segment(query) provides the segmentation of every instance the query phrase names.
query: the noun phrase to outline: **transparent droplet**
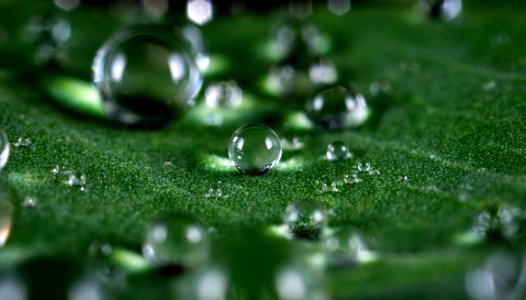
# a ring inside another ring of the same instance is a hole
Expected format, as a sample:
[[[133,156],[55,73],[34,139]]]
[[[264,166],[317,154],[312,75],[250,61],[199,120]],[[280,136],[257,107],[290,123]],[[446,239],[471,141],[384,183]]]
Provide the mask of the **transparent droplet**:
[[[309,71],[309,78],[313,84],[331,84],[337,81],[338,77],[338,73],[336,68],[334,64],[331,60],[325,59],[321,59],[310,65]]]
[[[346,159],[352,157],[352,154],[344,143],[340,141],[337,141],[332,143],[327,146],[326,156],[328,160],[334,161],[335,160],[341,160]]]
[[[67,171],[63,173],[66,175],[66,179],[64,182],[65,185],[77,187],[82,187],[86,185],[87,181],[87,176],[84,174],[76,173],[72,171]]]
[[[206,104],[210,107],[220,107],[224,108],[235,107],[241,105],[243,98],[243,93],[242,89],[238,86],[237,82],[233,80],[228,80],[210,84],[205,92],[205,98]]]
[[[29,147],[31,144],[31,139],[27,137],[19,137],[15,143],[14,144],[15,147]]]
[[[282,148],[285,150],[298,150],[303,148],[304,147],[304,143],[301,139],[297,137],[294,137],[291,139],[290,140],[285,138],[281,139]]]
[[[50,172],[54,175],[58,175],[61,171],[61,167],[58,165],[56,165]]]
[[[372,168],[371,164],[368,162],[359,161],[357,165],[357,168],[359,172],[368,172],[373,169]]]
[[[208,68],[210,63],[210,59],[206,44],[202,34],[201,30],[195,26],[191,25],[187,25],[182,28],[182,34],[187,40],[191,46],[197,65],[202,72],[205,72]]]
[[[211,0],[188,0],[187,5],[187,16],[190,20],[199,25],[205,24],[209,22],[213,19],[213,5]]]
[[[229,148],[229,157],[239,171],[248,175],[261,175],[271,170],[280,160],[282,152],[282,148],[280,140],[277,134],[271,129],[262,125],[246,125],[236,130],[230,139]]]
[[[392,91],[392,87],[390,83],[385,81],[374,81],[370,83],[369,90],[371,96],[375,97],[379,97],[383,95],[389,95]]]
[[[44,44],[49,44],[53,46],[61,46],[71,37],[71,27],[70,22],[60,17],[45,15],[37,15],[32,18],[26,28],[26,39],[33,42]]]
[[[400,178],[399,176],[399,181],[403,183],[405,183],[409,181],[409,177],[407,176],[401,176]]]
[[[225,195],[222,188],[221,187],[221,183],[220,180],[217,184],[213,185],[209,188],[208,193],[204,196],[207,198],[208,198],[218,199],[223,198],[227,196]]]
[[[192,53],[191,46],[187,43],[185,38],[167,30],[162,27],[148,26],[132,26],[119,31],[111,36],[98,51],[93,64],[94,80],[102,100],[106,112],[116,120],[124,124],[155,128],[165,127],[183,114],[186,108],[194,103],[194,98],[201,88],[202,82],[202,75],[196,63]]]
[[[526,213],[519,208],[511,205],[504,204],[497,207],[491,207],[483,211],[478,214],[470,231],[477,236],[482,237],[489,241],[500,241],[504,240],[513,241],[517,239],[524,229],[520,226],[526,221]]]
[[[294,17],[302,20],[306,18],[312,14],[312,2],[309,0],[305,1],[295,0],[291,0],[289,3],[289,13]]]
[[[318,56],[326,54],[329,49],[329,39],[327,35],[320,30],[317,26],[310,24],[306,25],[301,22],[289,22],[287,23],[281,24],[274,29],[271,35],[270,46],[271,56],[275,59],[280,61],[289,58],[297,61],[309,56]]]
[[[482,86],[484,90],[491,90],[495,89],[497,85],[495,81],[493,80],[491,80],[483,84],[483,86]]]
[[[347,175],[349,174],[344,175],[343,181],[347,184],[354,184],[362,182],[363,180],[359,178],[357,173],[353,173],[352,175]]]
[[[112,245],[108,242],[102,241],[94,241],[90,243],[89,250],[89,254],[93,257],[100,258],[104,258],[108,257],[112,254],[113,250],[113,249]]]
[[[372,260],[374,255],[369,249],[360,234],[351,228],[347,227],[334,230],[323,236],[323,244],[326,249],[330,251],[331,263],[334,267],[345,267]]]
[[[268,86],[271,92],[277,95],[285,96],[292,95],[301,94],[309,88],[310,84],[308,75],[301,71],[295,68],[292,64],[286,63],[281,63],[272,67],[268,76]]]
[[[26,197],[23,202],[22,205],[23,207],[30,208],[35,208],[38,204],[38,199],[34,197]]]
[[[313,240],[318,240],[325,229],[327,222],[327,213],[321,204],[313,200],[303,199],[290,204],[287,206],[284,217],[284,222],[290,234],[295,237]]]
[[[306,104],[306,111],[309,118],[321,128],[331,130],[343,129],[355,127],[364,123],[369,115],[368,107],[364,97],[360,94],[352,92],[346,88],[339,86],[334,87],[329,87],[315,94]]]
[[[448,21],[452,20],[456,18],[461,14],[462,10],[462,0],[421,0],[421,6],[426,13],[432,18],[438,19],[442,19]]]
[[[61,9],[69,12],[77,8],[80,4],[80,0],[54,0],[54,4],[59,8]]]
[[[351,9],[351,0],[328,0],[328,8],[330,12],[336,15],[340,16],[350,11]]]
[[[173,166],[173,161],[165,161],[163,165],[165,168],[172,168]]]
[[[176,264],[188,267],[194,267],[204,262],[208,258],[209,244],[208,237],[206,229],[196,221],[189,217],[184,215],[174,214],[175,215],[165,216],[154,222],[148,228],[143,245],[143,254],[146,259],[158,265]]]
[[[489,300],[512,299],[524,299],[525,294],[523,277],[526,271],[524,261],[521,267],[521,261],[512,254],[504,252],[498,252],[493,254],[489,257],[484,265],[469,272],[466,277],[466,289],[470,299],[477,300]]]
[[[10,146],[7,135],[4,131],[0,129],[0,170],[4,168],[8,161],[10,153]]]

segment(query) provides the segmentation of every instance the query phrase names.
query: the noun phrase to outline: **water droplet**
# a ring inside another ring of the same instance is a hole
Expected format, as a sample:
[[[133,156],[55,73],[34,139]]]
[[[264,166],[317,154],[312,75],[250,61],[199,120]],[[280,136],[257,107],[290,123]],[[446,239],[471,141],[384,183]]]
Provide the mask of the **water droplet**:
[[[6,135],[4,131],[0,129],[0,170],[4,168],[8,161],[10,152],[10,146],[7,135]]]
[[[163,165],[165,168],[172,168],[173,166],[173,161],[165,161]]]
[[[391,93],[392,91],[392,87],[390,83],[385,81],[374,81],[370,83],[369,89],[371,96],[375,97],[379,97],[383,95],[387,95]]]
[[[232,80],[210,84],[205,93],[205,98],[206,104],[210,107],[220,107],[224,108],[235,107],[241,105],[243,98],[243,93],[237,82]]]
[[[369,172],[372,168],[371,164],[369,162],[365,162],[360,161],[357,165],[357,168],[359,172]]]
[[[89,248],[89,254],[93,257],[105,258],[110,256],[113,252],[113,248],[111,244],[107,242],[103,241],[94,241],[90,243]]]
[[[29,147],[31,144],[31,139],[27,137],[19,137],[15,143],[14,144],[15,147]]]
[[[80,0],[54,0],[54,4],[59,8],[61,9],[69,12],[77,8],[80,4]]]
[[[421,0],[421,6],[426,13],[432,18],[438,19],[439,18],[448,21],[452,20],[458,17],[462,11],[462,0]]]
[[[202,34],[201,30],[195,26],[191,25],[187,25],[182,28],[182,34],[187,40],[191,46],[197,65],[202,72],[205,72],[208,68],[210,63],[210,59],[205,41]]]
[[[409,177],[407,176],[401,176],[400,178],[399,176],[399,181],[403,183],[405,183],[409,181]]]
[[[346,88],[340,86],[326,88],[315,94],[306,104],[306,111],[309,118],[321,128],[331,130],[343,129],[355,127],[364,123],[370,113],[364,97],[360,94],[353,92]]]
[[[334,267],[346,267],[354,265],[358,263],[367,262],[373,259],[374,255],[368,248],[361,235],[351,228],[346,227],[337,229],[323,236],[323,244],[326,249],[330,251],[331,263]]]
[[[38,204],[38,199],[34,197],[25,197],[24,202],[23,200],[22,206],[28,208],[35,208]]]
[[[278,272],[275,281],[276,288],[279,299],[284,300],[293,300],[312,299],[313,293],[312,286],[307,277],[307,272],[295,267],[285,267]]]
[[[496,88],[497,84],[494,80],[491,80],[483,84],[482,88],[487,91],[490,90],[492,90]]]
[[[8,239],[11,231],[12,216],[14,208],[12,204],[4,199],[8,197],[9,191],[3,191],[3,188],[0,186],[0,201],[0,249],[4,246]]]
[[[202,86],[202,75],[196,63],[190,46],[182,36],[155,26],[132,26],[119,31],[110,37],[98,51],[93,64],[93,80],[97,87],[107,113],[116,120],[124,124],[155,128],[165,127],[183,114],[186,108],[194,103],[194,98]]]
[[[329,46],[329,37],[316,26],[311,24],[305,25],[300,22],[289,22],[280,25],[272,32],[270,44],[271,50],[271,56],[276,60],[281,61],[290,58],[293,60],[297,60],[306,56],[321,56],[328,52]]]
[[[526,214],[520,208],[505,204],[495,207],[491,207],[483,211],[478,214],[470,231],[477,236],[485,238],[490,241],[500,241],[505,240],[512,241],[518,238],[521,230],[522,230],[521,225],[526,219]]]
[[[524,299],[525,294],[524,283],[521,279],[526,272],[524,260],[522,263],[522,271],[521,268],[521,261],[512,254],[504,252],[498,252],[491,255],[483,266],[475,269],[467,274],[466,279],[466,288],[470,299],[477,300],[517,299]]]
[[[267,82],[269,90],[274,94],[284,96],[301,94],[303,91],[307,90],[310,85],[309,79],[307,75],[300,70],[296,69],[292,64],[286,63],[281,63],[272,67],[268,76]]]
[[[35,47],[34,61],[37,65],[62,64],[67,61],[67,54],[64,49],[65,42],[70,38],[71,32],[71,28],[70,23],[66,20],[55,16],[43,15],[34,16],[26,28],[25,37],[28,41],[34,43]]]
[[[306,18],[312,14],[312,3],[310,0],[304,1],[295,0],[291,0],[289,3],[289,13],[294,17],[302,20]]]
[[[169,216],[165,216],[154,222],[148,228],[143,245],[143,254],[146,259],[158,265],[175,264],[182,265],[188,267],[194,267],[200,264],[206,260],[208,256],[208,237],[206,229],[195,220],[187,216],[175,214]]]
[[[82,192],[88,191],[87,190],[87,186],[86,188],[87,180],[87,176],[84,174],[77,173],[72,171],[64,171],[63,174],[64,174],[66,179],[63,183],[68,186],[80,188],[78,189]]]
[[[321,204],[316,201],[312,200],[303,199],[290,204],[287,206],[284,217],[284,222],[289,233],[294,237],[314,240],[318,240],[325,229],[327,222],[327,215],[325,210]]]
[[[332,84],[336,82],[338,78],[338,73],[336,68],[334,64],[331,60],[325,59],[321,59],[310,65],[309,71],[309,78],[313,84]]]
[[[207,198],[219,199],[227,197],[223,192],[222,188],[221,187],[221,183],[220,181],[216,183],[218,184],[213,185],[209,188],[208,193],[204,196]]]
[[[209,22],[213,19],[213,5],[211,0],[188,0],[187,5],[187,17],[193,22],[199,25],[203,25]]]
[[[362,182],[363,180],[359,178],[357,173],[353,173],[352,176],[347,175],[349,174],[344,175],[344,177],[343,181],[347,184],[354,184]]]
[[[368,174],[372,176],[375,176],[380,175],[380,171],[375,169],[373,169],[369,171]]]
[[[285,138],[281,139],[282,148],[285,150],[299,150],[303,148],[304,146],[303,140],[302,142],[301,139],[297,137],[294,137],[291,139],[290,140]]]
[[[330,12],[336,15],[340,16],[345,14],[351,10],[351,0],[328,0],[328,8]]]
[[[282,152],[282,148],[280,140],[277,134],[271,129],[262,125],[246,125],[236,130],[232,136],[229,145],[229,157],[239,171],[248,175],[261,175],[271,170],[280,160]]]
[[[352,154],[344,143],[340,141],[336,141],[328,145],[327,149],[326,154],[327,159],[332,161],[337,160],[341,160],[346,159],[352,157]]]

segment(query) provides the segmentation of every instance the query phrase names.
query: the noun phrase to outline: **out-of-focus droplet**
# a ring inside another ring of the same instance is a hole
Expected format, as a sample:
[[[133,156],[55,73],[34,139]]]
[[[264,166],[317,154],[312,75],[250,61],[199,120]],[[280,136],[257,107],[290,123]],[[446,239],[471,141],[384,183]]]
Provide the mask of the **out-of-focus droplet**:
[[[336,15],[340,16],[345,14],[351,10],[351,0],[328,0],[328,10],[332,13]]]
[[[191,25],[185,25],[181,30],[182,35],[186,38],[190,45],[197,64],[201,72],[205,72],[208,68],[210,63],[210,58],[206,44],[203,35],[201,31],[198,27]]]
[[[268,172],[280,161],[282,153],[282,148],[280,140],[277,134],[271,129],[262,125],[246,125],[236,130],[230,139],[229,148],[229,157],[239,171],[248,175],[262,175]]]
[[[0,275],[0,300],[24,300],[28,299],[28,292],[25,285],[21,281],[18,277],[13,274],[10,274],[2,278]]]
[[[236,107],[242,104],[243,96],[243,92],[235,80],[230,80],[210,84],[205,92],[205,98],[206,104],[210,107],[218,107],[225,108]]]
[[[326,84],[332,84],[336,82],[338,78],[338,73],[336,68],[334,64],[331,60],[325,59],[321,59],[316,61],[310,66],[309,71],[309,77],[312,83],[317,85]]]
[[[28,208],[35,208],[38,204],[38,199],[34,197],[29,197],[29,196],[23,199],[25,200],[23,201],[22,206]]]
[[[446,21],[450,21],[456,18],[461,14],[462,10],[462,0],[422,0],[421,5],[422,9],[432,18],[438,19],[442,19]]]
[[[369,250],[361,235],[351,228],[347,227],[339,228],[323,236],[323,244],[326,249],[330,251],[329,255],[330,259],[330,264],[336,267],[346,267],[373,260],[374,256],[373,252]]]
[[[340,141],[337,141],[332,143],[327,146],[326,156],[328,160],[334,161],[335,160],[341,160],[346,159],[352,157],[352,154],[344,143]]]
[[[308,0],[291,0],[289,3],[289,11],[290,15],[298,19],[302,20],[308,17],[312,14],[313,7],[312,6],[312,1]]]
[[[0,129],[0,171],[5,167],[8,161],[10,153],[10,146],[7,135],[4,131]]]
[[[213,19],[214,14],[214,10],[213,5],[211,0],[188,0],[187,5],[187,17],[193,22],[199,25],[203,25],[209,22]]]
[[[30,146],[32,142],[30,138],[26,137],[19,137],[15,143],[13,145],[16,147],[28,147]]]
[[[288,205],[285,211],[284,218],[284,222],[290,234],[294,237],[309,239],[314,240],[318,240],[325,229],[327,222],[327,214],[321,203],[313,200],[303,199],[304,200],[299,200]]]
[[[61,9],[69,12],[77,8],[80,4],[80,0],[54,0],[54,5]]]
[[[127,125],[138,126],[156,129],[168,126],[173,121],[180,117],[188,107],[194,104],[194,98],[201,88],[202,82],[202,74],[193,55],[191,47],[182,36],[158,26],[132,26],[119,31],[111,36],[99,50],[93,64],[93,79],[103,103],[105,111],[117,121]]]
[[[344,87],[340,86],[324,88],[315,94],[306,104],[306,111],[309,118],[316,124],[323,129],[332,130],[345,129],[355,127],[364,123],[367,119],[369,115],[369,110],[365,99],[361,94],[351,91]]]
[[[168,0],[142,0],[142,4],[145,10],[151,15],[156,18],[160,18],[162,16],[168,11],[169,5]]]
[[[202,263],[208,258],[209,246],[209,242],[207,232],[205,228],[195,220],[185,215],[174,214],[174,215],[165,216],[156,221],[151,224],[147,231],[143,246],[143,254],[145,258],[155,264],[162,265],[168,265],[172,264],[181,265],[187,267],[194,267]]]
[[[520,233],[525,229],[521,227],[526,219],[526,213],[519,208],[511,205],[504,204],[497,207],[491,207],[483,211],[478,214],[471,229],[471,233],[477,236],[484,238],[489,241],[514,241],[518,238]]]

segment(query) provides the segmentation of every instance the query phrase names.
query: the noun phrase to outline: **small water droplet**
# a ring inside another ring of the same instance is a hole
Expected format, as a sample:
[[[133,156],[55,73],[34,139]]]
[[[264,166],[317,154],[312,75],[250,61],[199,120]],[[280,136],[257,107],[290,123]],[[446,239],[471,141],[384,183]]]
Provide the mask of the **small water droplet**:
[[[89,250],[89,254],[94,257],[100,257],[104,258],[108,257],[113,253],[113,249],[112,245],[108,242],[102,241],[94,241],[90,243]]]
[[[307,117],[321,128],[329,130],[345,129],[355,127],[364,123],[369,115],[369,110],[364,97],[360,94],[341,86],[324,88],[319,92],[315,93],[313,97],[307,102],[306,107]]]
[[[14,144],[15,147],[29,147],[31,144],[31,139],[27,137],[19,137],[15,143]]]
[[[369,249],[360,234],[351,228],[346,227],[334,230],[325,235],[324,236],[322,241],[324,246],[330,252],[331,265],[338,268],[352,266],[358,263],[366,262],[370,261],[374,258],[374,254]]]
[[[345,14],[351,10],[351,0],[328,0],[328,10],[332,13],[338,16],[340,16]]]
[[[163,165],[165,168],[172,168],[173,166],[173,161],[165,161]]]
[[[331,60],[325,59],[321,59],[310,65],[309,71],[309,77],[312,83],[316,85],[317,84],[332,84],[337,81],[338,77],[338,73],[336,68],[334,64]]]
[[[238,86],[237,82],[233,80],[223,81],[215,83],[209,85],[205,92],[205,98],[206,104],[210,107],[218,107],[227,108],[240,106],[242,102],[243,98],[243,93],[242,89]]]
[[[350,177],[348,174],[344,175],[344,180],[343,178],[344,183],[349,184],[354,184],[362,182],[363,180],[359,178],[357,173],[353,173]]]
[[[287,206],[284,217],[284,222],[289,233],[294,237],[314,240],[318,240],[325,229],[327,222],[327,214],[322,205],[318,202],[313,200],[304,199],[292,203]]]
[[[23,202],[22,205],[23,207],[30,208],[35,208],[38,204],[38,199],[34,197],[25,197]]]
[[[310,0],[304,1],[295,0],[291,0],[289,3],[289,13],[294,17],[298,19],[302,20],[306,18],[312,14],[312,3]]]
[[[357,165],[357,168],[359,172],[369,172],[372,168],[371,164],[368,162],[359,161]]]
[[[181,34],[156,26],[140,25],[127,27],[113,34],[99,49],[92,65],[93,81],[99,93],[105,110],[113,119],[127,125],[138,126],[155,129],[165,127],[183,114],[186,108],[194,104],[194,98],[201,88],[202,82],[202,74],[197,64],[190,44]],[[152,90],[152,86],[158,87]]]
[[[0,129],[0,170],[4,168],[8,161],[10,153],[10,146],[7,135],[6,135],[4,131]]]
[[[66,179],[63,183],[68,186],[80,188],[78,189],[82,192],[86,192],[87,190],[86,183],[87,185],[87,176],[84,174],[77,173],[72,171],[65,171],[63,172],[66,177]]]
[[[519,233],[522,230],[521,225],[526,219],[526,213],[519,208],[511,205],[504,204],[497,207],[491,207],[483,211],[478,214],[470,231],[477,236],[483,237],[490,241],[498,241],[505,240],[512,241],[518,238]]]
[[[490,90],[492,90],[496,88],[497,84],[494,80],[491,80],[483,84],[482,88],[487,91]]]
[[[206,44],[201,31],[198,27],[191,25],[187,25],[182,28],[182,34],[187,40],[190,44],[193,51],[192,51],[196,60],[196,64],[203,73],[208,69],[210,63],[210,59]]]
[[[371,96],[375,97],[379,97],[383,95],[387,95],[391,93],[392,91],[392,87],[390,83],[385,81],[374,81],[370,83],[369,89]]]
[[[58,64],[64,64],[67,60],[67,54],[64,49],[64,45],[71,35],[71,25],[68,21],[59,17],[46,15],[39,15],[33,17],[27,26],[25,32],[25,39],[35,45],[35,49],[34,60],[37,65]]]
[[[414,61],[411,61],[407,62],[402,62],[400,65],[400,67],[401,71],[410,75],[414,75],[418,73],[421,69],[420,65],[416,62]]]
[[[213,185],[209,188],[208,193],[204,196],[207,198],[211,198],[216,200],[227,197],[223,192],[223,191],[221,187],[221,181],[220,181],[216,183],[218,184]]]
[[[282,61],[288,59],[295,61],[302,58],[309,57],[318,57],[328,52],[330,43],[328,36],[313,24],[305,25],[300,22],[287,22],[289,23],[280,24],[272,33],[270,43],[272,57],[278,61]]]
[[[283,96],[287,96],[301,94],[306,90],[307,90],[310,84],[308,76],[303,72],[292,65],[287,63],[280,63],[272,67],[268,76],[267,83],[270,91],[277,95]]]
[[[277,134],[271,129],[262,125],[246,125],[236,130],[232,136],[229,145],[229,157],[239,171],[248,175],[261,175],[266,173],[272,169],[280,160],[282,153],[282,148],[280,140]]]
[[[424,12],[430,17],[436,19],[442,19],[446,21],[450,21],[456,18],[461,14],[462,10],[462,0],[422,0],[420,5]]]
[[[203,25],[209,22],[213,19],[214,13],[214,9],[213,4],[211,0],[188,0],[186,10],[188,19],[198,25]]]
[[[282,148],[285,150],[290,150],[294,151],[295,150],[299,150],[303,148],[304,147],[304,143],[301,139],[297,137],[293,137],[291,140],[284,138],[281,139]]]
[[[340,141],[336,141],[328,145],[327,149],[326,154],[327,159],[332,161],[339,160],[347,159],[352,157],[352,154],[344,143]]]
[[[401,176],[400,178],[399,176],[399,181],[403,183],[405,183],[409,181],[409,177],[407,176]]]
[[[373,169],[369,171],[368,174],[372,176],[375,176],[380,175],[380,171],[376,169]]]
[[[206,260],[208,256],[208,235],[206,229],[194,219],[188,216],[176,214],[162,217],[155,221],[149,226],[143,245],[143,254],[146,259],[152,262],[160,265],[171,264],[177,264],[192,267],[200,264]]]

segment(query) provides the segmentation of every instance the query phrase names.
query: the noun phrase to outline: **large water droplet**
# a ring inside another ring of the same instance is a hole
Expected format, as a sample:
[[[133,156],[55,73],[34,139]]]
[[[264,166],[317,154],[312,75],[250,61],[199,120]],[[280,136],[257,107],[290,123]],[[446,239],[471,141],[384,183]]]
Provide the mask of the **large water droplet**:
[[[317,93],[307,102],[306,107],[307,115],[315,124],[324,129],[333,130],[351,128],[363,124],[369,115],[368,107],[364,97],[361,94],[353,92],[346,88],[341,86],[326,88]]]
[[[200,89],[202,84],[202,75],[192,54],[191,46],[187,44],[186,39],[161,27],[149,26],[132,26],[119,31],[110,37],[99,50],[93,64],[94,82],[103,101],[104,107],[108,114],[118,121],[128,125],[135,125],[156,128],[167,126],[175,119],[181,116],[187,107],[193,103],[193,99]]]
[[[318,282],[315,282],[311,273],[301,267],[293,266],[286,266],[277,271],[275,281],[275,285],[278,298],[276,299],[285,300],[316,300],[327,299],[319,286]]]
[[[271,129],[262,125],[248,125],[237,129],[231,138],[229,145],[229,157],[239,171],[248,175],[260,175],[264,174],[273,168],[280,160],[282,152],[282,148],[280,140],[277,134]]]
[[[461,14],[462,10],[462,0],[421,0],[421,6],[428,15],[432,18],[438,19],[439,18],[448,21],[452,20],[456,18]]]
[[[158,265],[168,265],[172,264],[181,265],[188,267],[194,267],[202,263],[207,259],[209,250],[209,241],[206,229],[195,220],[185,215],[173,214],[174,215],[165,216],[154,222],[148,228],[143,245],[143,254],[146,259]]]
[[[336,141],[328,145],[326,153],[326,156],[328,160],[341,160],[346,159],[352,157],[352,154],[344,143],[340,141]]]
[[[327,222],[327,214],[321,203],[313,200],[303,199],[290,204],[287,206],[284,217],[284,222],[290,234],[295,237],[314,240],[318,240],[325,229]]]
[[[37,207],[38,203],[38,199],[37,198],[28,196],[29,197],[25,197],[23,203],[22,201],[22,206],[28,208],[33,208]]]
[[[238,86],[237,82],[233,80],[223,81],[215,83],[209,85],[205,92],[205,98],[206,104],[210,107],[220,107],[224,108],[235,107],[241,105],[243,98],[243,92],[239,86]]]
[[[7,135],[4,131],[0,129],[0,170],[4,168],[8,161],[10,152],[10,146]]]
[[[466,279],[466,287],[469,297],[474,300],[488,300],[511,299],[524,299],[525,294],[524,277],[526,274],[526,265],[523,258],[522,265],[520,260],[510,253],[502,252],[498,252],[491,255],[483,266],[475,269],[467,274]]]

